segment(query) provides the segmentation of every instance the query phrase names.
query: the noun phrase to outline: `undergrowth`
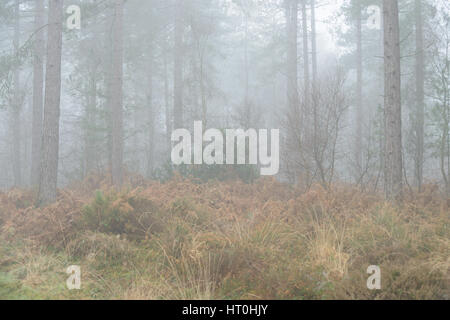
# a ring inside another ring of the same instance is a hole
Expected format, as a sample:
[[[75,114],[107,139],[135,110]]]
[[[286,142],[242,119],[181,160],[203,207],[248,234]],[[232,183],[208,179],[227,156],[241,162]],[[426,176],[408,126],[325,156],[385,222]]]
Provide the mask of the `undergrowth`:
[[[449,299],[450,233],[450,200],[443,197],[430,185],[422,194],[407,194],[403,205],[386,204],[379,195],[364,193],[350,186],[333,186],[329,191],[317,186],[305,193],[271,179],[261,179],[252,184],[234,181],[197,183],[178,177],[164,183],[141,180],[130,181],[127,188],[117,193],[99,178],[91,177],[84,182],[60,191],[58,201],[45,208],[34,208],[32,191],[14,190],[0,194],[0,298],[5,299]],[[82,290],[67,290],[65,269],[70,265],[80,265]],[[368,265],[379,265],[382,273],[382,290],[367,290]]]

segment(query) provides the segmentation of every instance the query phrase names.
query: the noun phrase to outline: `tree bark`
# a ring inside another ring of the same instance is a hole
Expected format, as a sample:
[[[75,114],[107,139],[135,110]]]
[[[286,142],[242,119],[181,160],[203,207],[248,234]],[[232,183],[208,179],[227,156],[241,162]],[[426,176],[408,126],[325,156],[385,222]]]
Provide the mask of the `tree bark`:
[[[182,53],[183,47],[182,43],[183,33],[182,9],[183,4],[182,0],[175,0],[174,33],[174,116],[174,129],[183,128],[183,69],[183,51]]]
[[[287,57],[287,93],[288,105],[290,110],[296,110],[299,104],[298,91],[298,67],[297,63],[298,49],[297,41],[298,27],[297,29],[298,21],[298,0],[287,0],[286,14],[287,18],[287,40],[288,44]]]
[[[313,96],[315,96],[315,93],[317,81],[317,54],[316,33],[316,26],[315,5],[315,0],[311,0],[311,34],[312,56],[312,80]]]
[[[155,144],[154,137],[155,127],[154,129],[155,123],[155,118],[154,120],[155,115],[153,103],[153,61],[154,57],[153,50],[153,38],[151,41],[149,52],[149,61],[148,84],[148,92],[147,96],[148,104],[148,146],[147,177],[151,177],[154,167],[154,150]]]
[[[303,39],[303,44],[304,78],[304,97],[305,101],[306,111],[309,112],[310,92],[310,83],[309,60],[309,56],[308,33],[307,19],[306,2],[307,0],[302,0],[302,17]]]
[[[115,0],[115,13],[113,27],[113,45],[112,68],[111,97],[112,119],[112,131],[111,135],[112,139],[112,180],[113,184],[116,188],[120,188],[123,183],[123,108],[123,12],[124,0]]]
[[[31,185],[37,187],[39,183],[42,138],[43,116],[43,97],[44,75],[44,56],[45,52],[44,39],[44,0],[35,0],[35,14],[34,29],[36,33],[34,43],[33,77],[33,103],[32,126],[32,148],[31,181]]]
[[[58,171],[59,139],[60,101],[61,85],[61,62],[62,40],[63,1],[64,0],[49,0],[49,16],[47,42],[47,54],[44,113],[41,171],[39,189],[39,200],[40,204],[46,204],[56,200],[57,192],[57,175]]]
[[[13,156],[12,161],[14,181],[14,187],[20,187],[22,183],[21,162],[21,125],[20,116],[22,107],[20,81],[20,71],[18,65],[14,70],[13,76],[14,90],[13,99],[12,118],[10,123],[12,136],[12,154]],[[20,29],[20,4],[19,0],[15,0],[14,11],[14,30],[13,43],[15,56],[18,57],[19,53]]]
[[[96,66],[93,66],[92,73],[89,80],[90,83],[86,108],[85,113],[85,143],[84,166],[84,171],[83,175],[84,177],[93,172],[96,166],[96,136],[95,132],[96,124],[96,117],[95,117],[97,105],[97,97],[98,93],[97,84],[97,70]]]
[[[249,17],[248,8],[242,7],[244,15],[244,44],[244,64],[245,82],[244,86],[245,86],[244,101],[245,119],[244,127],[249,128],[252,126],[251,121],[252,117],[251,116],[251,108],[249,94],[249,40],[248,42],[249,34]]]
[[[356,132],[355,155],[358,178],[361,176],[363,170],[362,165],[362,139],[363,117],[363,104],[362,100],[363,80],[362,52],[362,21],[361,2],[357,0],[356,5],[357,14],[356,19],[357,48],[357,79],[356,102],[356,115],[357,119],[356,124]]]
[[[170,96],[169,89],[168,63],[167,55],[163,53],[164,64],[164,94],[165,114],[166,136],[166,140],[167,146],[170,151],[171,147],[171,140],[172,124],[171,111],[170,109],[169,94]],[[163,52],[167,52],[167,40],[165,39],[163,43]]]
[[[306,185],[310,185],[313,173],[312,171],[311,154],[314,158],[315,148],[317,147],[314,140],[316,132],[314,129],[314,110],[311,110],[311,89],[309,63],[309,48],[307,10],[306,5],[308,0],[302,0],[302,22],[303,54],[304,88],[304,95],[303,102],[304,109],[302,110],[303,124],[302,124],[304,135],[304,143],[305,149],[309,150],[308,154],[303,152],[303,165],[305,169],[304,172],[305,175],[303,179],[306,181]]]
[[[318,113],[319,103],[319,98],[317,92],[317,59],[316,36],[316,31],[315,8],[315,0],[311,0],[311,36],[312,58],[312,94],[311,98],[310,103],[312,109],[313,117],[313,152],[315,161],[319,168],[322,178],[322,182],[325,186],[325,181],[321,162],[316,160],[320,159],[319,155],[320,151],[319,150],[319,117]]]
[[[385,95],[384,103],[385,127],[385,192],[387,200],[400,200],[402,193],[402,165],[402,150],[401,95],[400,50],[399,27],[398,0],[383,0],[384,34],[384,61]]]
[[[416,41],[416,63],[415,67],[416,79],[416,113],[415,117],[416,121],[415,130],[416,142],[415,151],[415,175],[417,187],[420,193],[422,188],[423,178],[424,147],[424,92],[424,49],[422,10],[422,0],[415,0],[415,19]]]

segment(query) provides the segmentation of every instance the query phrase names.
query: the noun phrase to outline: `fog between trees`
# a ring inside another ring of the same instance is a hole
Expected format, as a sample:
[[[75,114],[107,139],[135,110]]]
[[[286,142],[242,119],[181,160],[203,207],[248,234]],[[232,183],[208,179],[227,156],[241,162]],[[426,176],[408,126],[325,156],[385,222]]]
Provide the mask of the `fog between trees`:
[[[1,46],[0,69],[0,188],[29,187],[37,190],[41,204],[56,200],[57,189],[92,174],[111,174],[111,183],[120,189],[125,174],[139,174],[149,179],[169,179],[175,169],[184,174],[209,179],[217,178],[219,170],[238,170],[237,176],[250,182],[258,171],[251,166],[232,168],[174,167],[170,160],[172,130],[179,128],[192,130],[194,121],[202,120],[204,128],[280,129],[280,171],[276,179],[301,186],[306,190],[317,182],[329,188],[334,183],[354,183],[364,190],[384,190],[389,199],[401,198],[402,189],[421,190],[426,183],[437,183],[444,193],[450,194],[450,92],[449,79],[450,7],[447,0],[341,0],[232,0],[65,0],[5,0],[0,3]],[[71,4],[80,7],[81,28],[67,28],[73,12],[65,12]]]

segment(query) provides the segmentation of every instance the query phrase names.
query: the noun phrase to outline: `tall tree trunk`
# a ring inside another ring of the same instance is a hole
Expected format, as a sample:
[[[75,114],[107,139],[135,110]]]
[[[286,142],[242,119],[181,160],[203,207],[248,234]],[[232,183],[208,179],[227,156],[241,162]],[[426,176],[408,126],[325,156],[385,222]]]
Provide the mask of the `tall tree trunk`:
[[[174,129],[182,128],[183,126],[183,67],[183,44],[182,46],[183,38],[183,18],[182,14],[183,6],[183,0],[175,0],[174,33],[174,111]]]
[[[57,195],[57,180],[59,153],[59,130],[60,108],[61,78],[61,62],[62,40],[63,1],[64,0],[49,0],[49,16],[47,42],[47,48],[45,93],[44,114],[41,169],[39,189],[39,203],[46,204],[55,200]]]
[[[316,148],[315,141],[313,141],[315,133],[314,126],[314,120],[313,118],[311,124],[311,115],[314,119],[314,115],[311,109],[311,85],[310,81],[309,58],[308,31],[307,8],[306,9],[307,0],[302,0],[302,31],[303,45],[304,91],[304,110],[302,110],[304,121],[303,120],[305,146],[313,153],[316,152]],[[306,187],[310,185],[312,174],[312,166],[310,157],[306,153],[303,157],[303,165],[305,169],[305,174],[304,179],[306,183]]]
[[[401,83],[399,23],[398,0],[383,0],[384,34],[384,58],[385,98],[384,102],[385,126],[385,188],[386,198],[390,200],[401,200],[403,182],[402,181],[402,141],[401,104]]]
[[[360,179],[363,170],[362,165],[362,139],[363,117],[363,106],[362,97],[363,83],[362,48],[362,11],[361,4],[360,0],[357,0],[356,3],[357,16],[356,17],[357,51],[356,53],[357,57],[356,61],[357,63],[357,75],[356,106],[356,131],[355,154],[355,158],[356,162],[358,179]]]
[[[377,176],[374,188],[374,192],[378,190],[378,186],[380,181],[384,181],[384,177],[385,169],[384,171],[385,155],[384,153],[385,149],[385,137],[384,108],[382,107],[384,103],[384,59],[380,59],[380,62],[377,66],[377,91],[379,99],[377,99],[376,103],[381,112],[376,112],[375,116],[380,125],[380,133],[377,140],[378,148],[378,169]],[[384,57],[384,26],[382,29],[381,26],[378,35],[379,49],[378,53],[379,57]],[[380,20],[380,26],[384,25],[384,19],[382,14]]]
[[[44,74],[44,56],[45,52],[44,39],[44,0],[35,0],[35,14],[34,29],[36,33],[34,41],[33,80],[33,103],[32,126],[32,144],[31,185],[36,188],[39,184],[40,163],[41,157],[42,131],[43,121],[43,96]]]
[[[424,49],[422,10],[422,0],[415,0],[415,19],[416,41],[416,85],[416,113],[415,117],[416,121],[415,129],[416,141],[416,152],[414,161],[415,163],[415,174],[416,182],[419,192],[422,190],[423,174],[424,150],[424,103],[425,105],[424,96]]]
[[[207,114],[208,108],[207,101],[205,84],[204,75],[204,67],[203,54],[202,54],[199,62],[200,66],[199,75],[200,90],[201,100],[201,110],[202,116],[201,114],[202,121],[204,126],[207,127],[208,123],[207,122]]]
[[[107,39],[108,47],[108,51],[106,55],[106,65],[105,70],[106,77],[105,81],[106,91],[106,105],[107,107],[105,120],[104,118],[106,129],[106,139],[107,161],[107,165],[108,171],[111,175],[111,184],[112,182],[113,154],[112,129],[113,117],[113,106],[112,102],[113,96],[112,92],[113,76],[113,50],[114,46],[113,31],[115,17],[115,8],[110,8],[111,11],[107,18],[106,29],[105,31]]]
[[[296,111],[299,105],[298,86],[298,63],[297,65],[298,47],[297,39],[298,33],[298,0],[286,0],[286,7],[287,29],[287,61],[286,65],[287,79],[287,93],[288,109],[292,111]]]
[[[21,127],[20,116],[22,107],[20,81],[20,72],[19,67],[15,67],[13,75],[14,88],[12,118],[10,123],[12,136],[12,154],[13,156],[12,161],[14,181],[14,186],[20,187],[22,183],[21,164]],[[18,57],[19,53],[20,29],[20,0],[15,0],[14,13],[14,30],[13,43],[15,56]]]
[[[93,172],[95,168],[96,164],[96,139],[95,135],[96,121],[95,116],[97,104],[97,70],[96,66],[93,66],[92,74],[90,76],[90,86],[88,94],[87,104],[85,112],[85,143],[84,166],[84,171],[83,175],[85,176]]]
[[[309,60],[309,56],[308,35],[307,16],[306,1],[308,0],[302,0],[302,19],[303,37],[303,41],[304,75],[304,94],[305,104],[307,112],[309,112],[310,92],[310,83]]]
[[[300,173],[297,165],[297,160],[300,156],[301,148],[301,129],[303,125],[303,114],[299,109],[298,70],[298,0],[285,0],[286,20],[287,57],[286,63],[287,87],[288,128],[288,143],[294,150],[294,154],[288,154],[287,163],[288,173],[292,183],[296,183]]]
[[[153,52],[153,38],[150,45],[149,54],[149,58],[148,85],[147,103],[148,105],[148,146],[147,177],[151,177],[154,167],[154,157],[155,139],[154,135],[155,129],[154,127],[155,123],[154,119],[155,115],[153,103],[153,61],[154,57]]]
[[[249,51],[248,47],[249,41],[248,42],[249,34],[249,21],[248,8],[243,7],[244,13],[244,20],[245,18],[244,25],[244,62],[245,84],[244,82],[245,92],[244,103],[245,117],[244,126],[249,129],[252,125],[251,122],[252,122],[251,118],[251,108],[249,94]]]
[[[315,8],[316,2],[315,0],[311,0],[311,34],[312,56],[312,79],[313,97],[315,97],[315,93],[317,81],[317,54],[316,33],[316,23]]]
[[[313,148],[314,158],[316,163],[319,167],[319,171],[321,174],[322,182],[325,186],[325,180],[322,168],[322,164],[318,161],[320,158],[319,141],[319,117],[318,112],[319,104],[317,90],[317,56],[316,33],[315,4],[315,0],[311,0],[310,4],[311,6],[311,35],[312,57],[312,95],[310,103],[312,109],[313,117]]]
[[[164,93],[165,113],[166,135],[167,145],[170,151],[171,144],[171,140],[172,122],[169,98],[170,93],[169,92],[169,85],[168,66],[168,62],[167,55],[165,54],[167,51],[167,45],[166,38],[163,43],[163,47],[164,71]]]
[[[123,138],[123,12],[124,0],[115,0],[115,11],[113,27],[113,51],[112,62],[111,97],[112,121],[112,131],[111,135],[112,139],[112,179],[113,185],[117,188],[121,188],[123,181],[123,147],[124,143]]]

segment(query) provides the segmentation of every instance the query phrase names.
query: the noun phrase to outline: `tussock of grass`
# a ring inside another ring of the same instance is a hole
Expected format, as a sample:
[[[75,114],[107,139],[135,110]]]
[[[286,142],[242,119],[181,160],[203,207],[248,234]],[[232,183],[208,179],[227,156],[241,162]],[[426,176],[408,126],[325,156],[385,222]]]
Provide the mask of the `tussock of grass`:
[[[305,193],[270,179],[262,179],[253,184],[237,182],[211,182],[200,184],[177,178],[164,184],[139,180],[139,184],[117,193],[108,189],[108,185],[91,177],[84,183],[60,192],[59,201],[45,208],[33,208],[32,193],[16,190],[0,195],[0,298],[7,299],[450,299],[450,223],[449,200],[440,196],[432,185],[421,194],[408,195],[403,205],[397,207],[384,202],[378,194],[366,194],[347,186],[334,186],[329,192],[318,186]],[[82,290],[67,291],[65,269],[74,263],[82,268]],[[370,291],[366,286],[368,265],[380,265],[382,273],[382,290]]]

